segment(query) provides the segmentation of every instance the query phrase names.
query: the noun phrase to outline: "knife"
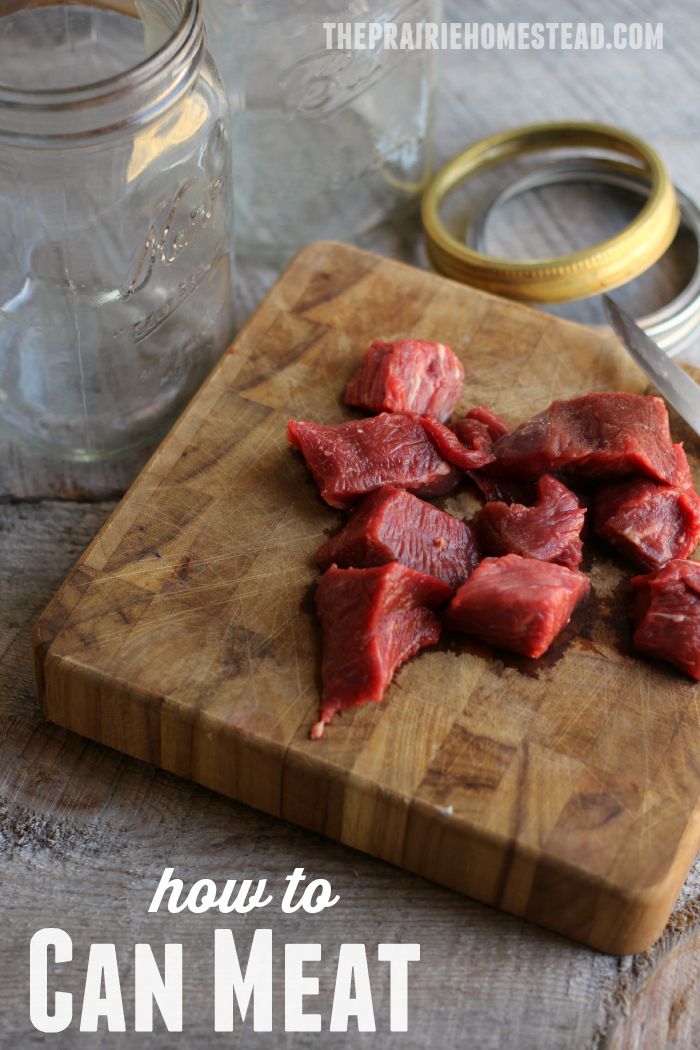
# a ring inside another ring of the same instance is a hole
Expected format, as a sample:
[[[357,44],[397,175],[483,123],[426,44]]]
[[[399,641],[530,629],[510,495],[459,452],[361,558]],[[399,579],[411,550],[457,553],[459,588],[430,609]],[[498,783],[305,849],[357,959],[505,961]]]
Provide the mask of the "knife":
[[[633,359],[652,380],[661,393],[698,435],[700,435],[700,386],[671,359],[636,323],[626,312],[607,295],[602,295],[606,316],[613,329]]]

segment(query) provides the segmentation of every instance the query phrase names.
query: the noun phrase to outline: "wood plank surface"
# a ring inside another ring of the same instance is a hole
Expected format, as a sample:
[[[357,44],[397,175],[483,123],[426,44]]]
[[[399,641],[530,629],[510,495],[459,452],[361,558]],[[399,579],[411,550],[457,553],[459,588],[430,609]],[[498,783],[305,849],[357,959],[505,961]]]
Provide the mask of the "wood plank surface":
[[[286,422],[290,416],[330,422],[354,416],[341,402],[342,390],[371,339],[417,335],[450,343],[465,367],[465,391],[458,410],[486,402],[513,424],[560,398],[602,389],[643,391],[645,379],[614,339],[343,245],[308,246],[293,262],[138,479],[38,624],[36,638],[37,675],[43,712],[58,724],[248,803],[606,951],[623,954],[647,948],[660,934],[697,848],[700,786],[696,689],[674,670],[633,656],[625,629],[630,569],[595,547],[588,556],[594,596],[582,605],[565,635],[541,661],[514,660],[468,640],[423,654],[403,669],[382,703],[343,713],[320,743],[308,740],[318,703],[319,631],[305,604],[314,581],[313,553],[341,516],[323,504],[303,463],[286,446]],[[458,491],[440,502],[458,515],[469,511],[471,495]],[[698,439],[689,439],[686,451],[697,469]]]
[[[689,877],[666,930],[652,950],[618,960],[592,951],[332,842],[266,816],[44,722],[35,704],[29,635],[34,620],[133,478],[140,463],[69,465],[40,458],[4,440],[0,444],[0,873],[3,883],[5,949],[0,956],[0,1046],[45,1044],[28,1022],[28,940],[38,927],[63,924],[72,934],[77,958],[84,960],[91,941],[116,941],[121,964],[128,970],[130,947],[144,933],[145,908],[162,863],[173,862],[186,880],[258,872],[274,880],[298,862],[331,879],[343,903],[314,925],[314,937],[323,942],[325,959],[342,941],[417,939],[425,958],[411,986],[410,1028],[406,1035],[376,1034],[370,1045],[380,1047],[509,1050],[608,1050],[612,1045],[695,1050],[700,1022],[700,997],[689,985],[700,913],[700,857]],[[649,139],[663,156],[676,182],[695,199],[700,198],[700,113],[696,104],[700,74],[700,24],[695,0],[622,0],[614,5],[562,0],[555,12],[508,0],[485,0],[467,15],[462,0],[445,0],[445,18],[489,21],[529,19],[664,21],[664,53],[446,52],[440,55],[435,161],[443,163],[465,144],[505,127],[538,119],[597,119],[618,124]],[[493,230],[494,244],[517,253],[548,240],[559,248],[581,227],[612,233],[619,220],[619,201],[601,190],[531,193],[506,211]],[[182,1038],[161,1032],[117,1037],[120,1046],[205,1048],[230,1045],[230,1038],[211,1033],[210,944],[214,922],[205,916],[183,922],[155,915],[145,929],[152,943],[182,938],[193,964],[188,972],[189,1023]],[[625,301],[636,308],[662,303],[679,288],[684,269],[676,256],[625,291]],[[239,323],[245,320],[277,277],[276,268],[239,258],[235,273]],[[383,228],[364,239],[364,246],[425,266],[417,223],[407,221],[401,229]],[[317,1047],[319,1036],[254,1035],[244,1030],[238,1040],[240,1047]],[[69,1032],[50,1038],[55,1047],[104,1046],[107,1037]],[[279,939],[305,941],[309,933],[306,917],[288,916]],[[565,314],[588,323],[602,318],[594,300],[564,307]],[[323,1046],[368,1047],[367,1035],[323,1036]],[[125,980],[123,990],[127,1018],[133,1008],[133,987]],[[79,974],[70,973],[64,986],[81,995]],[[244,938],[256,927],[255,919],[240,918]],[[689,355],[700,361],[700,342]]]

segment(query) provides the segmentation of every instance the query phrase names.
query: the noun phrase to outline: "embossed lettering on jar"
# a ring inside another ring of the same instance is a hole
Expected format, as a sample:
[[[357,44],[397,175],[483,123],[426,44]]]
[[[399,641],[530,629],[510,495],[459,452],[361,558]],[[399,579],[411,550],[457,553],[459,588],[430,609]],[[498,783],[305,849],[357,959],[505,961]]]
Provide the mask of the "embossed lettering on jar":
[[[390,47],[379,41],[363,49],[350,46],[347,40],[351,26],[393,23],[400,38],[402,27],[440,20],[441,0],[274,0],[207,0],[206,13],[210,43],[230,100],[236,168],[234,202],[237,250],[277,262],[310,241],[321,238],[356,239],[385,220],[399,219],[416,204],[430,173],[435,61],[434,50]],[[343,25],[342,34],[330,27]]]
[[[87,0],[47,3],[17,0],[0,17],[0,227],[4,230],[0,267],[0,424],[17,438],[46,451],[73,459],[98,459],[153,440],[172,422],[226,347],[233,329],[230,269],[230,148],[227,105],[216,69],[205,48],[200,0]]]

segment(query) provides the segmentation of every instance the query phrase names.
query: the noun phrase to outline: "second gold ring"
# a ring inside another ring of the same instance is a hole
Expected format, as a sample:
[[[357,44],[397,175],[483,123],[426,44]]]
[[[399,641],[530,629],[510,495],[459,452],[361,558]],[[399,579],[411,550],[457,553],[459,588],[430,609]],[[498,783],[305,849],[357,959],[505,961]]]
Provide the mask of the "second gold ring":
[[[657,153],[641,139],[615,128],[593,123],[561,122],[520,127],[483,140],[457,156],[434,177],[425,192],[422,203],[422,216],[429,259],[439,272],[468,284],[515,299],[537,303],[563,302],[583,298],[610,290],[631,280],[654,264],[672,243],[679,224],[679,210],[673,186]],[[595,148],[623,154],[640,163],[650,182],[650,192],[647,202],[630,225],[613,237],[591,248],[561,256],[543,259],[517,260],[487,255],[470,248],[447,230],[440,214],[441,205],[455,189],[478,173],[526,153],[548,149]]]

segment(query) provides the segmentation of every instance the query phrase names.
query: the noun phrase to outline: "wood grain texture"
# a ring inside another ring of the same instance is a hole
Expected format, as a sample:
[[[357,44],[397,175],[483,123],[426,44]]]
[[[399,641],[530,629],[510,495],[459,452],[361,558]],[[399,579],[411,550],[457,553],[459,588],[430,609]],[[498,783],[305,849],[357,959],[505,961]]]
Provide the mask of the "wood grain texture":
[[[189,886],[197,878],[266,877],[275,888],[296,863],[330,880],[342,903],[309,926],[307,916],[275,917],[275,943],[319,940],[330,974],[339,943],[414,940],[421,944],[423,960],[410,985],[409,1033],[392,1035],[380,1029],[371,1044],[387,1050],[420,1050],[433,1045],[444,1050],[562,1050],[606,1050],[612,1031],[651,1009],[649,980],[697,926],[700,863],[690,875],[662,939],[648,952],[620,959],[601,954],[288,823],[273,818],[43,721],[32,696],[30,628],[43,605],[113,508],[110,504],[85,505],[47,501],[0,507],[0,751],[0,868],[6,917],[4,950],[0,955],[0,1046],[44,1046],[47,1037],[31,1032],[27,1011],[29,937],[41,926],[60,926],[72,935],[77,966],[63,968],[61,987],[81,998],[84,965],[91,942],[115,942],[123,975],[122,991],[128,1022],[133,1016],[133,986],[129,977],[135,941],[182,942],[185,955],[185,1031],[181,1038],[163,1031],[118,1036],[120,1046],[144,1048],[188,1047],[197,1050],[230,1045],[230,1037],[212,1033],[211,946],[217,915],[148,915],[146,909],[163,866],[172,865]],[[678,1016],[676,1048],[694,1050],[692,995],[678,1005],[673,982],[663,983],[652,1007]],[[267,1039],[245,1027],[235,1039],[242,1048],[276,1047],[304,1050],[319,1046],[319,1036],[272,1034]],[[323,1044],[344,1050],[367,1050],[368,1036],[350,1032],[346,1036],[323,1034]],[[387,987],[380,968],[372,974],[379,1025],[385,1027]],[[260,921],[254,913],[239,918],[236,928],[244,946]],[[77,1034],[71,1030],[50,1038],[59,1050],[76,1046]],[[85,1046],[103,1046],[108,1036],[80,1036]],[[328,1018],[330,987],[323,980],[321,1009]],[[282,1002],[280,968],[275,971],[275,1004]]]
[[[645,390],[644,378],[610,338],[350,248],[323,244],[307,248],[292,264],[88,550],[37,626],[35,641],[40,699],[46,715],[58,724],[610,953],[644,950],[659,936],[698,846],[697,692],[679,674],[628,654],[624,633],[626,568],[594,550],[590,565],[595,597],[578,612],[565,638],[538,664],[506,659],[477,644],[425,653],[402,670],[383,703],[343,714],[320,745],[307,739],[318,703],[318,631],[306,607],[315,548],[340,516],[322,504],[305,467],[286,447],[286,420],[290,415],[328,422],[349,416],[339,397],[370,338],[414,334],[449,342],[465,364],[464,405],[485,402],[513,422],[545,407],[553,399],[600,389]],[[458,493],[442,502],[457,514],[467,506]],[[687,450],[695,466],[698,443]]]
[[[685,885],[665,933],[650,951],[617,960],[590,950],[335,843],[255,811],[44,722],[34,702],[29,635],[32,622],[114,505],[98,501],[122,495],[137,470],[128,463],[85,467],[46,461],[3,440],[0,445],[0,514],[0,873],[5,901],[5,950],[0,956],[0,1045],[43,1046],[47,1038],[31,1031],[27,1013],[27,944],[37,927],[64,924],[73,937],[77,959],[85,960],[91,941],[117,941],[121,965],[129,972],[130,946],[144,935],[154,944],[182,938],[187,956],[187,1028],[182,1038],[163,1032],[119,1037],[119,1046],[211,1048],[231,1044],[211,1031],[210,943],[212,926],[205,915],[174,927],[171,916],[143,918],[161,863],[174,863],[186,880],[259,872],[275,880],[297,863],[331,879],[343,902],[313,928],[328,958],[342,941],[416,939],[425,958],[411,985],[410,1032],[394,1036],[378,1033],[370,1045],[383,1048],[459,1050],[608,1050],[613,1033],[639,1022],[640,1050],[659,1050],[644,1037],[642,1023],[652,1012],[675,1017],[674,1050],[696,1050],[697,996],[676,994],[688,985],[682,969],[671,981],[650,982],[699,924],[700,856]],[[535,119],[598,119],[619,124],[650,139],[666,161],[676,183],[700,199],[700,112],[696,104],[700,74],[700,28],[696,0],[619,0],[613,8],[596,0],[561,0],[555,14],[543,4],[487,0],[466,13],[463,0],[445,0],[445,18],[487,20],[664,20],[665,52],[573,53],[447,52],[440,55],[435,159],[439,164],[482,135]],[[619,218],[619,202],[593,190],[579,194],[529,194],[505,213],[493,231],[494,243],[526,253],[544,240],[555,248],[581,227],[613,233]],[[238,259],[235,276],[239,324],[247,318],[277,277],[276,268]],[[364,240],[364,245],[390,256],[425,265],[417,223],[407,222],[399,229],[383,228]],[[661,266],[631,287],[627,303],[635,308],[662,303],[680,285],[673,264],[670,273]],[[240,1047],[318,1047],[319,1036],[254,1035],[244,1029],[237,1038]],[[566,315],[588,323],[602,319],[596,300],[567,306]],[[323,1036],[324,1047],[367,1048],[367,1035]],[[292,941],[308,940],[306,923],[289,916],[279,938]],[[71,1031],[51,1038],[57,1048],[75,1047],[78,1036]],[[122,987],[128,1017],[133,1016],[133,987],[127,979]],[[108,1037],[81,1035],[81,1045],[102,1047]],[[70,973],[65,986],[80,996],[80,981]],[[257,925],[249,917],[240,923],[244,937]]]
[[[697,993],[700,982],[700,937],[696,930],[681,937],[678,944],[669,951],[658,968],[640,965],[629,982],[625,982],[618,991],[619,998],[624,1002],[625,1014],[609,1034],[605,1045],[608,1050],[627,1050],[631,1047],[672,1047],[692,1046],[700,1026],[700,997]]]

